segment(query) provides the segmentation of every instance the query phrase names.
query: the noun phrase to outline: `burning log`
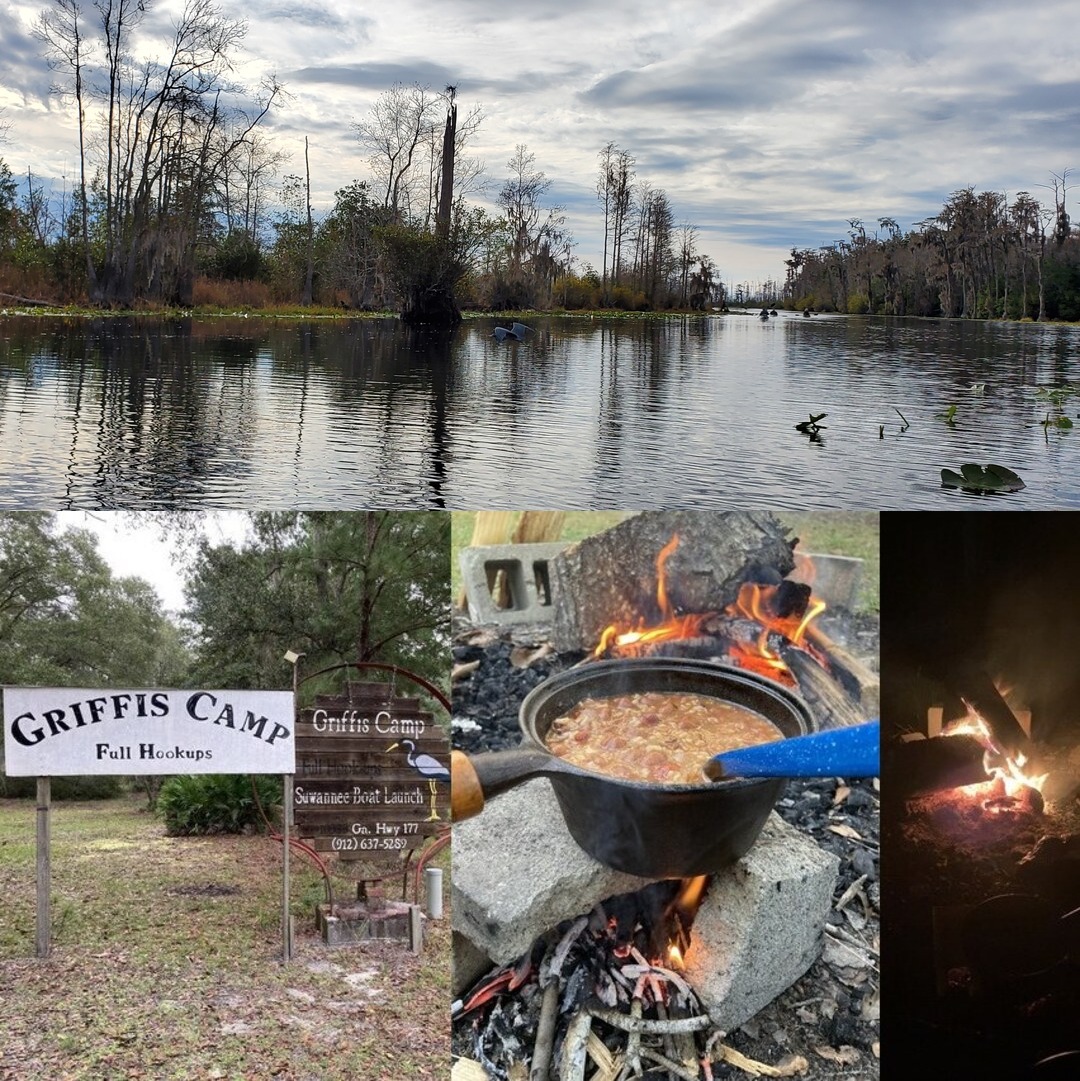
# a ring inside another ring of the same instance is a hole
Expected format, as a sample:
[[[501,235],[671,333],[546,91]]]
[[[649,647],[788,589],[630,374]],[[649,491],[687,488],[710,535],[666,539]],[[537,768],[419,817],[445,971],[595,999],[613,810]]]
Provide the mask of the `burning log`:
[[[632,625],[639,621],[656,622],[661,618],[661,602],[657,597],[658,573],[651,559],[668,545],[675,533],[679,538],[678,548],[667,557],[670,582],[666,600],[677,612],[718,612],[736,600],[740,585],[758,573],[758,580],[780,579],[795,567],[791,543],[787,540],[785,527],[770,513],[724,512],[644,512],[599,535],[570,546],[550,563],[555,603],[553,642],[559,651],[591,650],[599,640],[605,627],[614,622]]]
[[[958,735],[891,744],[885,753],[888,763],[889,797],[903,801],[916,795],[984,782],[987,778],[984,766],[984,746],[975,736]]]
[[[802,695],[822,730],[849,726],[862,723],[869,719],[862,705],[845,694],[844,689],[822,665],[811,652],[789,644],[780,650],[780,657],[790,670]]]

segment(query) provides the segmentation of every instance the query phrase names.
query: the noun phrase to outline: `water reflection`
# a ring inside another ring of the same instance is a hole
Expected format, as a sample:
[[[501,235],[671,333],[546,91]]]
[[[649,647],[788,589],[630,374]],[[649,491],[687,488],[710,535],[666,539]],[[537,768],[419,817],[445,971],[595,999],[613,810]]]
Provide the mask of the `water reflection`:
[[[881,507],[1080,506],[1077,434],[1043,430],[1037,384],[1080,383],[1078,328],[789,316],[763,322],[740,316],[613,320],[539,319],[527,341],[498,343],[487,320],[467,323],[451,334],[405,329],[393,320],[287,322],[236,317],[209,320],[0,318],[0,501],[4,506],[87,507],[247,506],[268,507],[692,506]],[[1021,473],[1029,487],[1008,499],[976,499],[939,489],[940,468],[997,461]],[[810,439],[795,426],[823,412],[828,417]],[[954,425],[936,418],[951,404],[958,405]]]

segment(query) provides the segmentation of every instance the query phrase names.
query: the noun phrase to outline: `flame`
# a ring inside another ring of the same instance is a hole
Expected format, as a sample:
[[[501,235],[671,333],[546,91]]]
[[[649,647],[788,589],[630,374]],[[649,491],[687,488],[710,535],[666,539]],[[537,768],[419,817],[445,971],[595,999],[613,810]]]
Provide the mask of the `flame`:
[[[682,952],[677,944],[673,943],[668,947],[668,963],[670,968],[680,971],[685,968]]]
[[[662,548],[655,561],[657,580],[657,601],[663,622],[647,629],[643,620],[633,630],[620,630],[615,623],[606,627],[593,654],[594,658],[604,656],[610,651],[623,655],[632,656],[642,651],[643,647],[659,641],[692,638],[699,634],[702,625],[710,617],[711,613],[692,614],[681,616],[676,615],[668,597],[666,563],[677,548],[681,541],[676,533],[669,542]]]
[[[779,617],[774,614],[772,602],[778,587],[744,582],[735,602],[724,611],[726,616],[752,620],[762,626],[755,644],[734,643],[731,648],[732,660],[745,667],[770,677],[791,678],[784,660],[769,646],[770,633],[779,633],[795,644],[806,647],[806,636],[811,623],[826,607],[823,601],[812,598],[802,617]],[[634,629],[612,624],[605,628],[592,655],[595,659],[613,653],[620,656],[634,656],[643,653],[650,644],[663,641],[688,639],[701,636],[703,626],[716,614],[711,612],[677,615],[668,593],[668,576],[666,564],[679,545],[680,539],[677,533],[660,551],[655,562],[657,581],[656,596],[662,622],[647,628],[642,619]],[[805,558],[800,567],[813,576],[813,563]]]
[[[1036,775],[1027,772],[1028,758],[1020,751],[1014,757],[1004,754],[995,743],[992,733],[985,719],[969,706],[966,717],[948,724],[942,731],[943,736],[965,735],[974,736],[984,747],[983,765],[990,781],[1000,787],[1006,797],[1014,799],[1021,795],[1025,788],[1031,788],[1041,793],[1049,774]]]
[[[776,616],[773,612],[773,599],[779,587],[748,582],[741,585],[737,600],[726,610],[727,614],[750,619],[763,625],[756,644],[756,651],[740,643],[736,648],[736,660],[743,666],[769,676],[788,673],[787,665],[768,643],[770,633],[778,632],[796,645],[804,645],[808,626],[827,606],[824,601],[812,597],[802,618]]]

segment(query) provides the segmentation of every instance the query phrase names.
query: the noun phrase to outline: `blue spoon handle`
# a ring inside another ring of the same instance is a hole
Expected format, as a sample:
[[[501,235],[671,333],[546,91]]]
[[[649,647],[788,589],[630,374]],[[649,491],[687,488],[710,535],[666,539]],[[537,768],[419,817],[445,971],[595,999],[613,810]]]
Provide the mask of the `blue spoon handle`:
[[[735,750],[715,756],[706,765],[705,774],[713,779],[735,776],[746,777],[765,777],[878,776],[880,772],[879,722],[875,720],[867,723]]]

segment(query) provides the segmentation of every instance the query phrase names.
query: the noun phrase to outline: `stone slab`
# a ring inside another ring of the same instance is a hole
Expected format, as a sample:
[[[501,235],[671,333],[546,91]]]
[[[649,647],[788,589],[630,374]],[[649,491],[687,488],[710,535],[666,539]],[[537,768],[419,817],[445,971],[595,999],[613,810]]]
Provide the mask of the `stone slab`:
[[[470,618],[476,624],[506,625],[551,623],[554,611],[554,583],[547,566],[565,547],[565,542],[468,546],[461,550],[460,562]],[[506,574],[509,585],[510,607],[502,608],[497,606],[491,592],[495,576],[501,570]],[[546,590],[537,587],[537,573],[543,574],[547,584]]]
[[[693,926],[691,944],[685,958],[686,974],[717,1026],[726,1032],[737,1028],[802,976],[820,954],[824,924],[835,891],[839,861],[773,813],[751,851],[724,874],[715,876]]]
[[[612,870],[589,856],[575,843],[566,826],[549,781],[538,777],[489,801],[480,815],[454,824],[452,890],[452,927],[499,965],[515,959],[529,949],[536,938],[566,919],[586,913],[607,897],[640,889],[651,880]]]

